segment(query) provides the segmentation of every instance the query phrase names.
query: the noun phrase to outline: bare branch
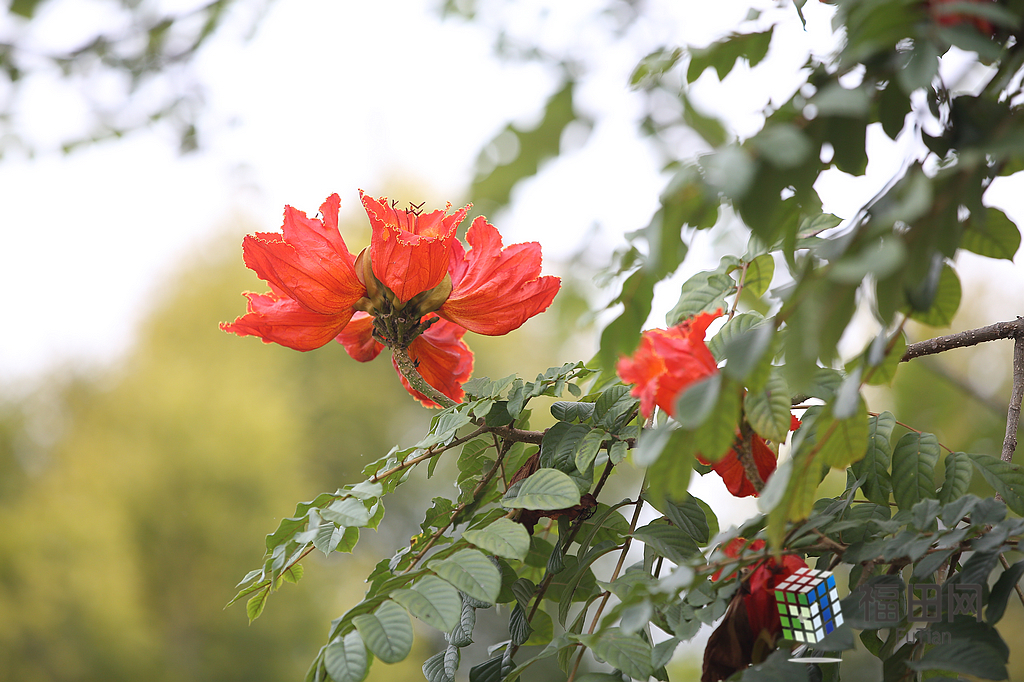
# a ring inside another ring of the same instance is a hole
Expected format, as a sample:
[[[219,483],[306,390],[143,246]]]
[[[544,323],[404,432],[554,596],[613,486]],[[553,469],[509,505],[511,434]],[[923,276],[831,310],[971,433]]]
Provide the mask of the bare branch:
[[[1017,338],[1024,336],[1024,318],[1019,318],[1014,321],[1001,322],[987,326],[910,344],[900,362],[905,362],[918,357],[935,354],[962,347],[967,347],[994,340]]]
[[[1024,394],[1024,336],[1017,336],[1014,343],[1012,392],[1008,408],[1006,430],[1001,455],[1001,459],[1006,462],[1011,462],[1017,443],[1017,432],[1020,418],[1022,398]]]

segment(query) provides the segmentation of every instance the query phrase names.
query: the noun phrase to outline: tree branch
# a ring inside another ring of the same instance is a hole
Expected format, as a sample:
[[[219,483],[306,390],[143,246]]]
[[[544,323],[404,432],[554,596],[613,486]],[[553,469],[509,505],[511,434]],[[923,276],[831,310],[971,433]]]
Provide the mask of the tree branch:
[[[1014,341],[1012,390],[1007,415],[1007,425],[1001,455],[1001,459],[1005,462],[1011,462],[1017,443],[1017,434],[1021,411],[1021,404],[1024,397],[1024,336],[1017,336]]]
[[[987,326],[910,344],[900,362],[905,362],[918,357],[935,354],[962,347],[967,347],[994,340],[1017,338],[1024,336],[1024,318],[1019,317],[1014,321],[1001,322]]]

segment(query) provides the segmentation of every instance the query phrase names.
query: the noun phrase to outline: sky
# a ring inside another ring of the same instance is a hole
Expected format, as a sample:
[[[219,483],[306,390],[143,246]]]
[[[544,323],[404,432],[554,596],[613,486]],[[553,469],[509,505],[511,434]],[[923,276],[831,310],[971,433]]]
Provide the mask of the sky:
[[[245,36],[253,23],[252,4],[242,2],[198,59],[196,70],[207,91],[203,146],[199,152],[181,156],[169,131],[158,126],[62,155],[58,143],[81,127],[87,112],[83,98],[54,76],[35,77],[16,115],[40,151],[31,159],[10,153],[0,164],[0,285],[7,293],[7,333],[0,335],[0,385],[10,385],[56,367],[110,363],[130,347],[135,328],[182,260],[200,256],[205,245],[245,217],[263,230],[276,229],[286,203],[313,214],[328,194],[340,193],[343,212],[358,212],[358,188],[382,196],[397,182],[425,187],[428,206],[457,202],[472,179],[477,152],[510,120],[528,126],[558,85],[557,76],[540,65],[502,63],[493,54],[494,29],[527,36],[553,51],[582,50],[597,65],[581,78],[576,106],[599,122],[584,149],[566,154],[516,191],[514,208],[495,218],[507,241],[539,240],[551,264],[575,251],[597,223],[611,251],[626,231],[642,227],[654,211],[664,182],[655,153],[636,135],[639,101],[626,87],[630,71],[639,58],[662,44],[705,44],[734,28],[747,14],[747,3],[656,2],[628,40],[609,45],[606,31],[588,17],[585,3],[518,2],[513,10],[482,12],[481,25],[440,19],[432,1],[410,0],[370,3],[280,0],[270,5],[254,36]],[[101,2],[74,1],[44,6],[33,26],[33,40],[41,47],[75,44],[109,20]],[[736,83],[707,95],[708,108],[727,107],[738,128],[755,126],[766,88]],[[802,54],[776,70],[795,79]],[[19,28],[10,17],[0,18],[0,37]],[[89,95],[101,98],[108,83],[100,82]],[[790,9],[788,31],[802,33]]]
[[[61,139],[82,126],[85,99],[54,76],[34,78],[16,115],[41,152],[29,159],[11,153],[0,162],[0,285],[7,294],[6,333],[0,335],[0,388],[17,386],[48,370],[112,363],[131,346],[134,331],[183,262],[198,257],[228,231],[240,238],[244,216],[249,229],[276,230],[286,203],[314,214],[328,194],[340,193],[343,214],[359,215],[358,189],[382,196],[397,187],[422,186],[428,207],[459,202],[473,175],[478,151],[510,121],[528,127],[559,83],[556,73],[534,63],[502,63],[493,53],[495,32],[526,37],[553,54],[584,54],[592,67],[579,78],[576,108],[598,122],[586,145],[562,155],[516,189],[511,208],[492,218],[509,242],[541,241],[549,272],[587,241],[608,253],[622,242],[622,233],[645,226],[667,179],[654,150],[636,134],[641,100],[627,86],[630,72],[639,58],[661,45],[703,46],[738,27],[752,4],[744,1],[649,0],[645,14],[624,40],[609,42],[607,20],[591,15],[591,3],[547,2],[483,3],[479,22],[440,18],[433,0],[374,2],[276,0],[251,34],[254,3],[242,1],[198,58],[195,69],[205,88],[204,138],[200,152],[180,156],[173,136],[159,125],[65,155],[56,150]],[[754,72],[740,64],[722,84],[709,72],[690,88],[691,99],[707,112],[725,116],[741,138],[758,130],[766,103],[785,101],[800,82],[800,69],[809,51],[824,55],[834,47],[828,4],[806,3],[806,31],[789,3],[759,2],[764,13],[743,30],[778,25],[767,60]],[[828,210],[848,218],[889,179],[908,150],[870,129],[868,176],[855,181],[835,171],[818,186]],[[40,48],[78,43],[109,20],[103,0],[67,0],[43,5],[31,37]],[[992,321],[1011,318],[1024,290],[1020,271],[1011,264],[986,261],[979,276],[1001,282]],[[716,234],[701,233],[676,282],[716,263]],[[1019,179],[993,186],[986,199],[1024,220],[1013,201],[1020,193]],[[971,79],[954,55],[944,66],[947,77],[970,84]],[[655,310],[670,308],[676,295],[672,281],[659,289]],[[10,17],[0,17],[0,38],[19,28]],[[677,141],[697,154],[704,148],[695,136]],[[88,97],[101,98],[111,83],[98,82]],[[196,0],[168,0],[161,7],[186,8]]]

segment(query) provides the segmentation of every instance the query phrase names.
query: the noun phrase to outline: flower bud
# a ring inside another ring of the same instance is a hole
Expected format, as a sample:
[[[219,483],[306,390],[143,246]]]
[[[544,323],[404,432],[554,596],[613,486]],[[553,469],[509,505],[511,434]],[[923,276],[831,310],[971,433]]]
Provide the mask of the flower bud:
[[[356,276],[366,288],[367,295],[359,300],[353,307],[359,310],[375,315],[384,310],[385,292],[386,287],[374,276],[372,269],[371,260],[368,253],[368,249],[364,248],[356,257],[354,265]]]
[[[423,315],[439,310],[448,299],[453,289],[452,280],[450,274],[446,274],[444,278],[438,285],[431,289],[420,293],[415,296],[406,304],[406,308],[415,319],[420,319]]]

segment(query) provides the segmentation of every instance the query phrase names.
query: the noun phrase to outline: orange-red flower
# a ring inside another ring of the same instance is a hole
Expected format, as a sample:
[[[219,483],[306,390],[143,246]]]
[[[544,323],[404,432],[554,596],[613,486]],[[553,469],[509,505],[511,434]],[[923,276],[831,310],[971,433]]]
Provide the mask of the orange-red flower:
[[[774,637],[781,633],[781,624],[774,598],[774,589],[799,568],[807,567],[806,562],[794,555],[783,555],[780,560],[770,557],[753,565],[745,581],[747,586],[743,598],[753,635],[757,637],[763,630],[768,631]],[[727,556],[738,558],[747,541],[744,537],[733,538],[722,550]],[[750,551],[757,552],[763,550],[765,545],[764,540],[754,540],[749,546]],[[720,575],[716,573],[713,577],[716,581]]]
[[[245,293],[249,301],[246,314],[220,327],[240,335],[252,335],[302,351],[320,348],[334,338],[344,344],[351,357],[361,361],[373,360],[385,344],[407,349],[425,380],[456,402],[464,396],[461,386],[472,373],[473,355],[462,339],[466,330],[497,336],[515,329],[550,305],[561,284],[558,277],[540,276],[541,254],[537,243],[517,244],[505,248],[496,229],[479,216],[467,232],[468,252],[455,235],[471,206],[424,213],[416,206],[401,210],[386,198],[374,199],[359,191],[372,227],[371,245],[356,257],[349,251],[338,230],[339,196],[331,195],[320,208],[324,219],[310,219],[302,212],[286,206],[282,233],[258,233],[243,240],[244,261],[272,290],[266,294]],[[403,376],[403,384],[421,403],[434,404],[411,388]]]
[[[222,323],[220,328],[241,335],[251,335],[301,351],[311,350],[325,345],[347,325],[354,311],[352,306],[365,295],[365,288],[356,277],[353,258],[338,230],[339,197],[335,193],[320,206],[324,221],[308,218],[305,213],[289,206],[285,208],[282,233],[257,233],[243,238],[243,257],[245,264],[269,284],[271,292],[266,294],[245,293],[248,300],[247,313],[231,323]]]
[[[631,395],[640,398],[640,411],[647,419],[651,416],[656,405],[668,414],[674,417],[676,400],[690,385],[719,371],[714,358],[704,341],[707,328],[711,322],[723,313],[720,309],[712,313],[703,312],[669,329],[653,329],[642,333],[639,347],[632,357],[622,357],[617,366],[617,374],[624,382],[635,384]],[[721,476],[730,492],[736,497],[757,496],[757,491],[748,478],[735,450],[731,450],[713,465],[713,470]],[[752,455],[762,481],[766,480],[776,469],[776,455],[761,436],[753,433],[751,445]],[[796,429],[801,423],[793,416],[791,430]],[[698,454],[698,459],[706,465],[712,464]]]
[[[704,312],[669,329],[655,329],[644,332],[637,350],[632,357],[622,357],[617,366],[618,376],[626,383],[635,384],[632,395],[641,399],[640,409],[645,418],[650,418],[656,405],[668,414],[674,416],[676,398],[692,383],[718,372],[717,363],[704,341],[706,331],[711,322],[722,314],[721,309],[712,314]]]
[[[471,377],[473,365],[473,354],[462,339],[466,329],[440,318],[422,334],[416,337],[407,349],[411,359],[418,364],[419,370],[426,381],[451,399],[460,403],[464,395],[461,385]],[[373,318],[367,313],[357,312],[350,323],[337,338],[352,358],[362,362],[367,362],[375,358],[385,346],[373,338]],[[428,407],[437,406],[434,402],[411,387],[407,379],[399,373],[402,383],[415,398]]]
[[[712,465],[712,469],[721,476],[727,488],[732,495],[737,497],[758,496],[756,489],[747,476],[744,468],[733,448],[717,462]],[[766,481],[776,469],[777,455],[767,444],[763,438],[754,433],[751,439],[751,452],[761,480]],[[791,415],[791,431],[796,430],[801,424],[800,420]],[[698,459],[706,465],[712,464],[698,455]]]

